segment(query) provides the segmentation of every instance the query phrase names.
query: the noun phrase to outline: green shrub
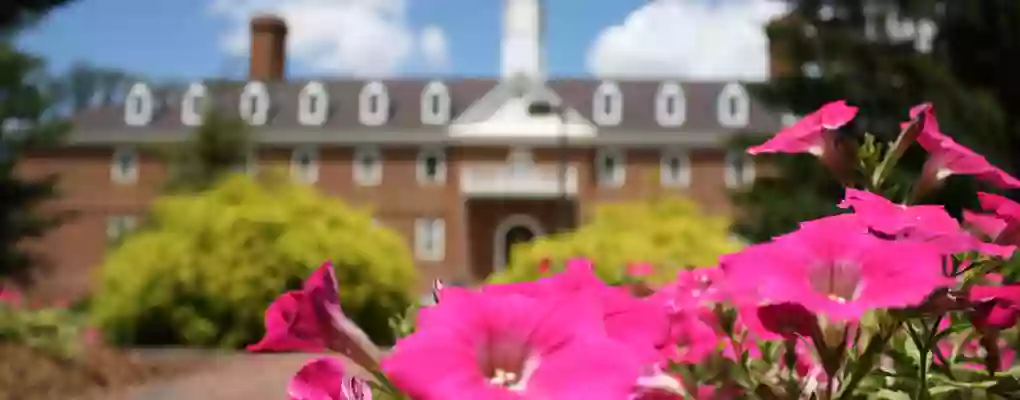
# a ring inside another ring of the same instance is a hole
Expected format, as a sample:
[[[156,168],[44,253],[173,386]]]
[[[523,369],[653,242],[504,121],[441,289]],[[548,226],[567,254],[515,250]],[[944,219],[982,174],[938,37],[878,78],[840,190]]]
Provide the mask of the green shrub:
[[[374,224],[369,213],[352,208],[309,187],[278,179],[254,180],[238,173],[205,192],[166,196],[157,201],[146,224],[107,256],[102,267],[100,289],[91,301],[91,316],[111,342],[123,344],[182,344],[198,346],[235,347],[257,341],[263,333],[263,313],[269,303],[283,291],[299,287],[302,280],[325,260],[334,261],[344,311],[376,340],[384,344],[392,340],[387,318],[406,309],[413,298],[415,271],[408,247],[396,233]]]
[[[730,237],[727,218],[702,215],[696,204],[689,200],[676,198],[604,205],[598,209],[591,222],[572,232],[544,237],[528,243],[519,245],[512,249],[510,266],[490,279],[494,282],[515,282],[531,280],[539,277],[541,260],[548,259],[555,268],[569,258],[584,257],[592,261],[599,276],[609,282],[622,282],[627,264],[638,262],[649,263],[654,266],[654,274],[646,279],[654,283],[675,278],[678,268],[715,266],[719,256],[739,249],[742,245]]]
[[[58,308],[28,308],[0,301],[0,342],[8,342],[22,344],[49,355],[61,358],[71,358],[78,349],[79,339],[84,328],[84,317],[68,309]]]

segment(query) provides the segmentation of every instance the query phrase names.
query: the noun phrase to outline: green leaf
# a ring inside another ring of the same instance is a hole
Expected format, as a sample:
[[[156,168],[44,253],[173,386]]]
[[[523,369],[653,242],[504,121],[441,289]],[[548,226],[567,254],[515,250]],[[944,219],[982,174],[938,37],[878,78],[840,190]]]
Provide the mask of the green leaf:
[[[878,400],[911,400],[911,396],[907,393],[900,391],[896,391],[888,389],[882,389],[870,397],[873,399]]]

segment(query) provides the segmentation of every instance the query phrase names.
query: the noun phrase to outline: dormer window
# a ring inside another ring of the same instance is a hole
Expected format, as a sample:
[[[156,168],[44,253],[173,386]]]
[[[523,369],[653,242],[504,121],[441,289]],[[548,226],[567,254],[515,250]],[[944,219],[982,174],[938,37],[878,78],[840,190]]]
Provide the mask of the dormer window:
[[[603,149],[596,154],[595,165],[595,170],[597,182],[602,186],[618,188],[622,186],[625,182],[626,173],[623,152],[617,149]]]
[[[678,83],[673,82],[669,82],[661,85],[657,94],[655,102],[656,110],[656,120],[660,126],[669,127],[676,127],[680,126],[685,122],[686,116],[686,108],[685,95],[682,88]]]
[[[125,114],[124,119],[126,124],[130,126],[143,126],[147,125],[152,121],[154,113],[154,101],[153,94],[149,86],[144,83],[137,83],[132,86],[127,95],[125,101]]]
[[[622,119],[623,104],[622,95],[619,88],[615,83],[609,82],[603,82],[595,92],[593,100],[593,119],[597,124],[605,126],[611,126],[618,125]]]
[[[376,81],[366,84],[363,88],[359,97],[359,116],[362,124],[370,126],[378,126],[386,123],[389,116],[389,101],[388,92],[385,86],[380,82]]]
[[[725,180],[726,186],[731,189],[745,186],[754,182],[755,176],[755,166],[752,159],[743,151],[729,151],[726,158]]]
[[[441,82],[436,81],[428,84],[425,88],[422,95],[422,102],[421,119],[424,124],[431,125],[441,125],[445,124],[449,121],[450,113],[450,99],[447,86]]]
[[[260,126],[265,124],[268,120],[270,108],[270,97],[266,85],[261,82],[256,81],[247,83],[240,96],[239,109],[241,118],[251,125]]]
[[[717,102],[717,115],[719,123],[724,127],[731,128],[746,128],[749,122],[750,110],[750,100],[746,89],[741,85],[737,83],[731,83],[726,85],[720,93]]]
[[[188,88],[183,97],[181,109],[181,122],[187,126],[197,126],[202,124],[207,105],[207,89],[202,83],[192,83]]]
[[[688,153],[680,149],[670,149],[663,152],[660,167],[660,182],[662,186],[669,187],[687,187],[690,185],[691,175],[690,159]]]
[[[299,94],[298,115],[299,122],[303,125],[309,125],[318,126],[324,124],[328,118],[329,110],[329,95],[324,85],[318,82],[310,82],[303,88]]]
[[[426,184],[440,184],[445,182],[446,178],[446,166],[445,155],[442,149],[423,149],[418,157],[417,168],[417,178],[419,183]]]

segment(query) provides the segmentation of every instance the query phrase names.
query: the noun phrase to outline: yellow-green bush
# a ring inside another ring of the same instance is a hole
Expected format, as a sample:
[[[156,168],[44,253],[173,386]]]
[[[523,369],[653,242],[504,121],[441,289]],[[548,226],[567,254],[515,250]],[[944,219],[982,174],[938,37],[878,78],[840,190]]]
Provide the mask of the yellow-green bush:
[[[704,215],[692,201],[676,198],[603,205],[597,210],[591,222],[570,233],[549,236],[516,246],[512,251],[510,264],[507,269],[491,278],[493,282],[510,282],[532,280],[540,276],[539,265],[543,259],[548,259],[555,268],[569,258],[582,257],[592,260],[599,276],[610,283],[623,280],[626,265],[636,262],[651,263],[655,268],[655,273],[647,279],[656,283],[675,277],[678,268],[715,266],[719,256],[739,249],[741,244],[732,239],[728,231],[729,221],[725,218]]]
[[[326,259],[334,262],[344,310],[373,338],[384,343],[389,341],[388,317],[403,312],[413,299],[415,272],[410,252],[398,234],[374,224],[370,214],[318,193],[315,189],[281,179],[255,180],[238,173],[205,192],[167,196],[157,200],[147,223],[108,255],[101,269],[101,284],[91,305],[91,316],[109,339],[123,344],[182,344],[202,346],[235,347],[256,341],[262,336],[263,313],[267,305],[285,290],[299,287],[302,280]]]

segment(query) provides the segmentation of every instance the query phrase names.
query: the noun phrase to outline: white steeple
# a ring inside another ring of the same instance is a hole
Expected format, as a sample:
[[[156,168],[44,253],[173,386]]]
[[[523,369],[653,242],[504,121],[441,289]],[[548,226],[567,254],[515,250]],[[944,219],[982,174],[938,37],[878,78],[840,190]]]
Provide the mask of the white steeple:
[[[504,0],[504,14],[502,46],[502,78],[507,79],[520,75],[524,75],[532,79],[541,80],[545,78],[545,64],[543,36],[544,32],[544,23],[542,6],[543,0]]]

